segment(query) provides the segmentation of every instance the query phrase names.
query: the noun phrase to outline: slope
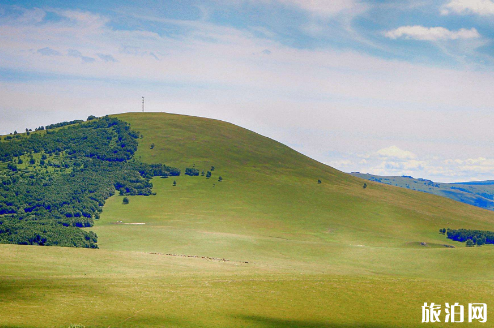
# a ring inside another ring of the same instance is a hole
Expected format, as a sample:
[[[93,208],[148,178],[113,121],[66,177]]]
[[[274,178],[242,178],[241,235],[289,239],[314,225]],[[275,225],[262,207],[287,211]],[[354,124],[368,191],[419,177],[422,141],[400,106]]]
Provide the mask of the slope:
[[[399,247],[415,245],[424,242],[428,244],[449,244],[448,240],[437,233],[439,228],[447,227],[454,228],[490,229],[494,220],[493,213],[440,197],[370,182],[363,188],[364,181],[317,162],[275,141],[229,123],[208,119],[160,113],[132,113],[117,116],[142,134],[136,155],[140,160],[150,163],[165,163],[179,168],[194,167],[204,172],[215,166],[211,178],[183,176],[172,179],[153,178],[155,197],[129,197],[131,203],[123,206],[121,197],[115,196],[108,201],[101,219],[94,229],[100,237],[100,247],[110,249],[205,255],[215,257],[250,258],[260,256],[293,259],[293,248],[282,243],[293,243],[301,253],[319,256],[318,248],[330,245],[357,245]],[[118,221],[125,223],[146,223],[141,225],[114,224]],[[220,175],[224,181],[217,181]]]
[[[85,249],[7,245],[0,245],[0,327],[66,327],[79,323],[87,327],[339,327],[421,327],[421,307],[424,302],[446,303],[494,302],[494,246],[467,248],[436,233],[441,227],[491,229],[494,213],[437,196],[371,182],[352,177],[308,158],[275,141],[225,122],[163,113],[130,114],[117,115],[143,134],[136,154],[141,160],[150,163],[165,163],[183,169],[194,166],[201,171],[215,167],[211,178],[186,176],[152,179],[154,196],[128,196],[130,204],[122,205],[122,196],[114,196],[107,201],[100,219],[89,229],[98,232],[100,249]],[[458,246],[454,248],[440,247],[445,243]],[[483,324],[471,323],[468,327],[479,327]],[[438,322],[437,327],[449,326]]]

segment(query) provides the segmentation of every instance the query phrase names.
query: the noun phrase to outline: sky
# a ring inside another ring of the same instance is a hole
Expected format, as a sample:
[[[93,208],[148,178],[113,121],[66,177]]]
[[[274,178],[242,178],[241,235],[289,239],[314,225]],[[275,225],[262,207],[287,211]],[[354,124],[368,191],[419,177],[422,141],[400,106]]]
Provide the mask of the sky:
[[[302,153],[345,172],[355,171],[383,175],[408,175],[445,182],[494,179],[494,0],[373,0],[329,0],[81,1],[0,1],[0,135],[62,121],[141,110],[141,96],[145,97],[145,110],[209,117],[234,123],[284,143]]]

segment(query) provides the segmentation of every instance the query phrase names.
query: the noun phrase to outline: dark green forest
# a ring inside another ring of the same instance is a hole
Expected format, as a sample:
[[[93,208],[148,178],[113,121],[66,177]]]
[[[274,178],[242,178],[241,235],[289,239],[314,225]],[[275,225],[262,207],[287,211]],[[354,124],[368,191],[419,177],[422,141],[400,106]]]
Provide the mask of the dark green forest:
[[[97,237],[95,233],[80,228],[93,226],[94,220],[98,218],[106,200],[117,192],[121,195],[141,195],[148,196],[152,194],[152,186],[150,179],[154,176],[180,176],[180,170],[161,164],[147,164],[137,161],[134,157],[137,147],[139,134],[131,129],[128,123],[106,116],[100,119],[90,115],[87,121],[75,121],[53,124],[45,128],[39,128],[34,132],[20,135],[16,133],[14,138],[5,138],[0,143],[0,243],[9,243],[29,245],[51,245],[77,247],[97,248]]]
[[[440,229],[440,233],[446,234],[447,238],[457,241],[462,242],[467,242],[467,246],[471,246],[475,245],[480,246],[486,244],[494,244],[494,232],[490,231],[477,230],[461,229],[447,229],[443,228],[445,229]]]

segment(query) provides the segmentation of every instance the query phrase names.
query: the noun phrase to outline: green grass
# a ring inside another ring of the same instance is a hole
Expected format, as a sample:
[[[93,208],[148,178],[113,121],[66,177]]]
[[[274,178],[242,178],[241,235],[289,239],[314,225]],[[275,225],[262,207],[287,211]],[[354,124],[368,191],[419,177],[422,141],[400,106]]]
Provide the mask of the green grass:
[[[163,113],[131,113],[118,116],[143,134],[136,157],[148,163],[163,163],[183,169],[194,166],[204,172],[215,166],[212,178],[185,176],[153,179],[155,196],[127,196],[131,203],[124,205],[121,196],[114,196],[107,201],[101,218],[92,229],[99,235],[100,250],[0,245],[0,327],[65,327],[79,323],[89,327],[413,327],[421,325],[421,306],[424,302],[455,303],[481,302],[491,304],[494,299],[494,247],[467,248],[440,235],[437,230],[444,227],[492,230],[494,213],[436,196],[370,182],[362,189],[364,181],[314,161],[277,142],[225,122]],[[223,258],[228,261],[209,260],[200,257]],[[170,256],[150,253],[172,254],[198,257]],[[455,245],[455,249],[442,247],[443,244]]]

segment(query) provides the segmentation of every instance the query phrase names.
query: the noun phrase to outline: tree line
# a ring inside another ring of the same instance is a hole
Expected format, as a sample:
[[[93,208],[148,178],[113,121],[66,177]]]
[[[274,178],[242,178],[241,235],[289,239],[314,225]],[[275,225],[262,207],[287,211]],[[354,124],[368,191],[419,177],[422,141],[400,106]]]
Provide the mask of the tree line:
[[[138,133],[131,130],[128,123],[106,116],[98,119],[92,116],[88,121],[55,125],[51,125],[46,134],[31,134],[25,137],[0,143],[0,243],[67,246],[97,248],[97,235],[91,232],[79,228],[93,226],[94,219],[98,219],[106,200],[117,191],[122,195],[141,195],[148,196],[152,194],[152,186],[150,179],[155,176],[180,176],[180,170],[161,164],[144,164],[132,158],[137,148]],[[64,129],[52,130],[51,126],[68,126]],[[21,156],[30,158],[27,163],[23,162]]]
[[[439,230],[441,234],[446,234],[447,238],[457,241],[462,242],[467,242],[467,246],[471,246],[476,245],[480,246],[486,244],[494,244],[494,232],[488,231],[479,230],[459,229],[448,229],[444,228]]]

